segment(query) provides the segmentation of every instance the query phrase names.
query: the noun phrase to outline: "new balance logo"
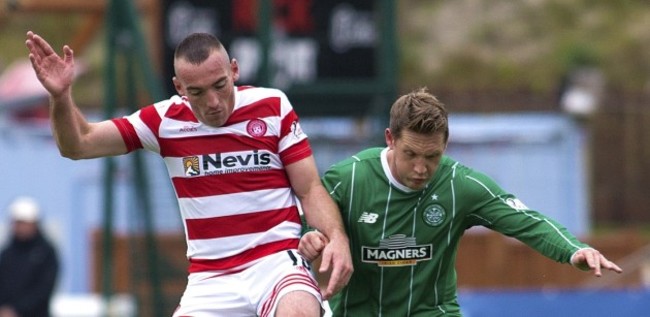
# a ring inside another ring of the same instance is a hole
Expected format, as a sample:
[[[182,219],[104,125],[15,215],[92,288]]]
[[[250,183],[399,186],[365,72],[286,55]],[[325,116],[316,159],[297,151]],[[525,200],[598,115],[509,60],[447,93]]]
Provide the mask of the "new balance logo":
[[[374,223],[377,221],[378,215],[378,214],[366,212],[363,212],[359,219],[358,218],[358,222],[363,223]]]

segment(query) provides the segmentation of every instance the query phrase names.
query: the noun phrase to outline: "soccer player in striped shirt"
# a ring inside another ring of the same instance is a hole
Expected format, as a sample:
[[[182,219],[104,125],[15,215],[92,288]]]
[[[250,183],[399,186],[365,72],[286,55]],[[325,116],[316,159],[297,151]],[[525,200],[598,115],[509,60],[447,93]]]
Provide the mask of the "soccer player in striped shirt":
[[[458,244],[465,230],[473,226],[483,226],[520,240],[544,255],[560,263],[570,263],[581,270],[592,270],[600,277],[602,268],[621,273],[620,268],[596,250],[581,242],[557,222],[527,207],[513,195],[503,190],[488,176],[465,166],[445,155],[449,135],[446,108],[424,88],[401,97],[391,106],[389,127],[384,131],[387,147],[367,149],[331,167],[322,178],[326,188],[339,206],[350,241],[354,270],[350,283],[329,301],[334,316],[362,317],[367,316],[461,316],[457,298],[455,263]],[[299,249],[304,256],[311,260],[316,259],[328,239],[316,230],[303,235]]]
[[[187,257],[190,262],[188,284],[174,316],[321,316],[323,297],[328,298],[346,284],[352,272],[348,241],[338,209],[321,184],[307,137],[300,127],[298,117],[284,93],[276,89],[235,86],[240,71],[237,61],[230,58],[218,39],[206,33],[192,34],[179,43],[175,52],[173,82],[178,95],[145,107],[128,116],[95,123],[88,122],[73,101],[71,93],[74,69],[73,51],[66,45],[63,49],[63,56],[59,56],[45,40],[29,31],[26,43],[32,65],[38,78],[50,95],[53,134],[62,155],[72,159],[85,159],[125,154],[142,148],[159,154],[164,161],[178,200],[187,242]],[[297,252],[301,229],[298,202],[302,205],[308,223],[325,234],[329,242],[325,248],[324,263],[331,271],[331,277],[323,295],[307,263]]]

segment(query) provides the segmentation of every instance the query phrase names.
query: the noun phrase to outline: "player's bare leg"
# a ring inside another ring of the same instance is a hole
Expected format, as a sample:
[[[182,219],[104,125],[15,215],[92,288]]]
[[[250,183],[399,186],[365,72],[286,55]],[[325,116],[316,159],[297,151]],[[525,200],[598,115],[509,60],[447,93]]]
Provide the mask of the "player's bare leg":
[[[314,295],[304,291],[293,291],[283,295],[278,304],[275,315],[277,317],[288,317],[321,316],[322,309],[321,305]]]

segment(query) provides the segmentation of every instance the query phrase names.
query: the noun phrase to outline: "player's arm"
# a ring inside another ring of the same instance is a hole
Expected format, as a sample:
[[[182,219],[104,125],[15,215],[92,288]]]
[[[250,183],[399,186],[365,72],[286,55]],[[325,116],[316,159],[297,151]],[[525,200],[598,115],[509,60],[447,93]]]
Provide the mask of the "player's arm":
[[[517,239],[549,258],[561,263],[570,263],[575,267],[585,271],[592,270],[597,277],[602,275],[601,269],[605,269],[619,273],[623,272],[616,264],[610,261],[597,250],[584,243],[572,234],[561,224],[555,220],[537,211],[530,209],[522,202],[513,195],[505,192],[490,177],[474,172],[472,179],[476,184],[466,187],[464,202],[471,201],[478,202],[475,213],[485,226],[492,229]]]
[[[126,146],[116,125],[109,120],[95,123],[88,122],[73,101],[71,97],[67,97],[63,100],[54,97],[50,97],[50,114],[52,125],[52,131],[60,152],[62,156],[72,159],[84,159],[125,154],[127,151]]]
[[[320,271],[325,272],[331,270],[330,280],[323,295],[327,299],[346,285],[353,271],[348,239],[345,233],[340,213],[336,205],[326,191],[319,179],[313,156],[310,156],[285,167],[293,189],[300,201],[308,224],[323,234],[329,241],[323,250]]]
[[[518,239],[547,257],[561,263],[569,262],[575,267],[584,271],[593,271],[596,276],[602,276],[602,269],[606,269],[614,272],[621,273],[621,268],[609,260],[598,251],[580,240],[572,234],[560,223],[536,211],[528,209],[518,210],[513,209],[508,206],[490,214],[492,215],[499,214],[503,215],[500,220],[493,218],[494,228],[501,232]]]
[[[50,96],[50,111],[53,134],[62,155],[72,159],[80,159],[122,154],[126,153],[126,147],[116,126],[110,120],[97,123],[89,123],[75,104],[72,97],[72,85],[74,77],[74,59],[72,49],[66,45],[63,49],[63,56],[59,56],[52,48],[49,43],[39,36],[30,31],[27,35],[26,45],[29,51],[29,58],[37,77]]]

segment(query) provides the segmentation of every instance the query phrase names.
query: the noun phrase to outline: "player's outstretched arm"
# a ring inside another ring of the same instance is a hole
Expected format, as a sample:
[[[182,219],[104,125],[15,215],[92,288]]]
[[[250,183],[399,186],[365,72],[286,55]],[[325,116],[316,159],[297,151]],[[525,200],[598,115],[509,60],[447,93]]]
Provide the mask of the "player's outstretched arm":
[[[126,153],[126,147],[117,128],[112,122],[108,121],[97,123],[89,123],[75,104],[72,97],[72,85],[74,77],[74,52],[67,44],[63,48],[63,55],[59,56],[47,41],[29,30],[25,44],[29,51],[29,58],[37,78],[50,95],[50,114],[53,134],[62,155],[72,159],[80,159],[122,154]]]
[[[348,238],[343,227],[340,211],[323,186],[318,176],[316,165],[312,156],[286,166],[286,168],[293,189],[301,202],[307,223],[325,236],[329,242],[325,246],[323,250],[320,269],[321,273],[330,272],[330,278],[327,286],[323,293],[324,298],[327,299],[342,289],[349,281],[353,270]]]
[[[571,260],[571,264],[577,268],[584,271],[594,270],[594,275],[599,277],[603,275],[601,269],[606,269],[618,273],[622,273],[622,269],[617,265],[614,262],[610,261],[597,250],[592,248],[585,248],[577,251],[572,255]]]

